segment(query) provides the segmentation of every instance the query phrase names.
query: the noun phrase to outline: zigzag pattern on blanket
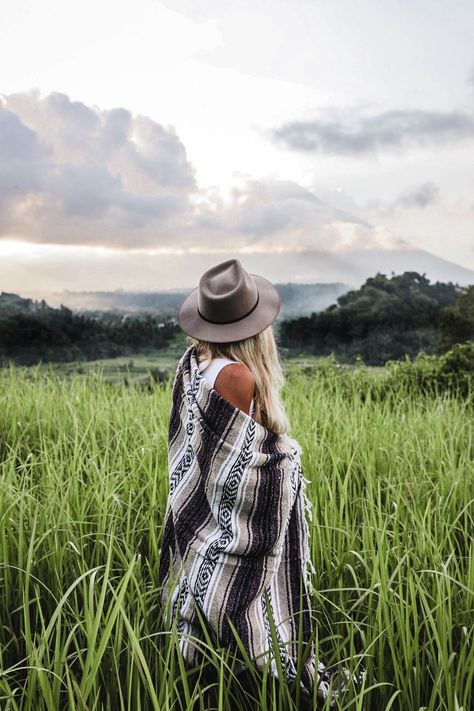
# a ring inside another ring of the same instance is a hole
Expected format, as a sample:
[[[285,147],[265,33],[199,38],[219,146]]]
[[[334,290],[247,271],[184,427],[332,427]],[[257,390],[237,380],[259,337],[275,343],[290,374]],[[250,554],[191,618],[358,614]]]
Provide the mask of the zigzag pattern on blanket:
[[[310,514],[300,460],[300,448],[296,440],[272,432],[224,399],[200,374],[195,347],[190,346],[179,361],[174,379],[168,438],[169,495],[164,524],[158,580],[163,604],[169,611],[168,623],[176,621],[182,653],[190,665],[202,661],[199,640],[205,641],[199,622],[198,609],[218,643],[241,658],[229,621],[234,625],[251,659],[260,669],[271,659],[270,669],[278,678],[278,669],[274,655],[278,654],[288,683],[295,682],[298,638],[308,645],[310,653],[302,669],[301,687],[311,694],[313,690],[316,663],[311,642],[312,625],[310,601],[312,564],[309,555],[307,518]],[[276,624],[278,649],[274,649],[268,618],[266,601]],[[325,683],[318,686],[318,695],[325,699],[328,687]],[[317,670],[324,672],[324,665],[319,661]]]

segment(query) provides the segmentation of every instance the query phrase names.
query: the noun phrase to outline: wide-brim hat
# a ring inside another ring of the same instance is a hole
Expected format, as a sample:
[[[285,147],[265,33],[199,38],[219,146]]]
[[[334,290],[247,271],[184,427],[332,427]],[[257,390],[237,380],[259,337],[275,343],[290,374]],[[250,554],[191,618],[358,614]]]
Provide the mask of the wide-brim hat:
[[[189,293],[179,308],[178,317],[178,324],[185,333],[197,339],[219,343],[241,340],[257,334],[269,326],[279,314],[281,303],[279,294],[275,286],[265,278],[248,272],[243,266],[239,259],[233,258],[220,263],[205,271],[200,278],[198,286]]]

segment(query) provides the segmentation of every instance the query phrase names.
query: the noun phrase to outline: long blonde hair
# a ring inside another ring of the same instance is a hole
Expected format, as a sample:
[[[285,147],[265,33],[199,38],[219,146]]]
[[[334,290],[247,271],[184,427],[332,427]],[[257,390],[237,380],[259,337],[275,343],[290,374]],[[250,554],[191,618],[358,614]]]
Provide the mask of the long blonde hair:
[[[281,396],[281,390],[285,377],[285,366],[280,356],[271,323],[267,328],[255,335],[241,340],[224,343],[214,343],[187,336],[188,342],[195,346],[199,359],[212,359],[218,357],[226,357],[245,364],[252,372],[256,381],[254,399],[255,408],[253,418],[267,428],[279,434],[288,434],[290,426],[289,420]]]

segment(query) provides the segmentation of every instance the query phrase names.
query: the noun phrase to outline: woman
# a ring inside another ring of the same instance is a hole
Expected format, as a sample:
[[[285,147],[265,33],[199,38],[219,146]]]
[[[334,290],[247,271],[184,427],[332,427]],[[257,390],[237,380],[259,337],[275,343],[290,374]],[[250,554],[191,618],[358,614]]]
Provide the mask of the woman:
[[[332,704],[348,677],[348,669],[338,679],[319,661],[316,666],[313,649],[310,599],[312,564],[310,560],[308,522],[312,512],[305,493],[298,442],[288,436],[289,424],[280,395],[284,375],[271,325],[281,309],[278,290],[264,277],[248,273],[238,259],[230,259],[209,269],[200,277],[199,286],[186,297],[177,316],[180,327],[190,338],[190,344],[178,363],[173,388],[168,444],[170,491],[164,526],[159,575],[163,601],[169,625],[176,624],[183,655],[190,669],[203,660],[205,641],[211,639],[215,647],[233,651],[241,662],[239,672],[247,671],[236,640],[235,630],[247,654],[260,672],[267,666],[277,680],[283,675],[289,686],[299,678],[299,691],[308,698],[313,693],[316,680],[318,699],[330,698]],[[307,649],[304,661],[301,656],[303,646]]]

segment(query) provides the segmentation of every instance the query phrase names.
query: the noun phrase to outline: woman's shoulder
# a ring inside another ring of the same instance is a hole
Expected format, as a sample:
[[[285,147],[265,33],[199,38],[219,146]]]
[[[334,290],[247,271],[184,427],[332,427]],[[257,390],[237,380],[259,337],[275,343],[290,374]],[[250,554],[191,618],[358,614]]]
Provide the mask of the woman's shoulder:
[[[253,382],[255,385],[255,378],[252,372],[248,366],[242,362],[234,361],[230,359],[225,359],[226,363],[223,364],[227,367],[221,369],[218,376],[224,375],[231,379],[235,379],[244,382]]]
[[[254,393],[256,381],[252,372],[246,364],[232,361],[220,370],[215,382],[215,387],[222,396],[236,406],[245,411],[248,412]]]

